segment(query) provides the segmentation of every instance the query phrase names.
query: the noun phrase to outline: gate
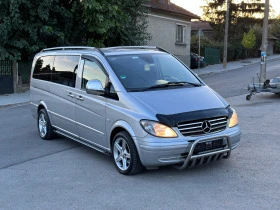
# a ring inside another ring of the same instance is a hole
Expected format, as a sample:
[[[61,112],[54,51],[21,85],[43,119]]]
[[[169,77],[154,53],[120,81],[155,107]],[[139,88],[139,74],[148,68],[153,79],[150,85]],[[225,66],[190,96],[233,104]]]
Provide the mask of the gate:
[[[5,60],[1,60],[0,63],[0,94],[7,94],[14,93],[13,80],[13,61]]]
[[[219,64],[220,62],[220,50],[215,48],[205,48],[205,61],[206,63],[211,65],[215,64]]]

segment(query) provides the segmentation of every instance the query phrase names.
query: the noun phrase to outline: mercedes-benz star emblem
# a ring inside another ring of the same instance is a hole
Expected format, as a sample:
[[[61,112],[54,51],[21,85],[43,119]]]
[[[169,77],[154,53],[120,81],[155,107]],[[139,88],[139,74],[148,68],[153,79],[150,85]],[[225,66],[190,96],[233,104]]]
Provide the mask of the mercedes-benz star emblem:
[[[211,130],[211,125],[209,121],[204,121],[201,126],[202,127],[202,131],[205,133],[209,133]]]

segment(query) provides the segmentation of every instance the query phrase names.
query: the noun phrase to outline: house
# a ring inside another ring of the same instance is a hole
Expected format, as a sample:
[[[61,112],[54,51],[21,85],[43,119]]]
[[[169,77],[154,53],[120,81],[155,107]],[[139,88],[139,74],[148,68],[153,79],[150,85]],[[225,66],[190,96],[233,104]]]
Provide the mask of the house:
[[[268,34],[267,53],[269,55],[273,55],[274,53],[279,53],[279,49],[277,49],[277,44],[279,47],[280,36],[279,32],[278,34],[274,32],[275,33],[269,33],[273,31],[274,31],[273,27],[274,27],[276,26],[272,24],[269,24],[268,27],[268,32],[269,30]],[[277,22],[273,23],[275,24]],[[275,49],[275,52],[274,51]]]
[[[274,36],[269,34],[268,39],[267,54],[269,55],[273,55],[274,53],[274,45],[277,40],[278,40],[277,37]]]
[[[213,29],[209,23],[210,22],[202,21],[192,21],[191,24],[191,36],[196,36],[199,32],[199,30],[201,30],[204,37],[205,36],[209,38],[211,38],[213,35]]]
[[[160,47],[170,52],[176,56],[186,64],[189,65],[190,63],[190,49],[191,27],[191,19],[199,19],[200,17],[170,2],[170,0],[151,0],[145,5],[149,11],[147,15],[148,27],[147,32],[151,34],[151,40],[146,44]]]

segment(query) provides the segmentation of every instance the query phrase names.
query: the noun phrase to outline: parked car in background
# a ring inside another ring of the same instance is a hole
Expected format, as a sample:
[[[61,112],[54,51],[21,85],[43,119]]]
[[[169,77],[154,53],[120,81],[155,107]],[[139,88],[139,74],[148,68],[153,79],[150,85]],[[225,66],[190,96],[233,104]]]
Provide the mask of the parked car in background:
[[[190,55],[191,59],[191,63],[190,67],[191,69],[195,69],[199,67],[205,67],[206,63],[205,64],[204,58],[203,56],[199,56],[199,55],[195,53],[191,53]]]

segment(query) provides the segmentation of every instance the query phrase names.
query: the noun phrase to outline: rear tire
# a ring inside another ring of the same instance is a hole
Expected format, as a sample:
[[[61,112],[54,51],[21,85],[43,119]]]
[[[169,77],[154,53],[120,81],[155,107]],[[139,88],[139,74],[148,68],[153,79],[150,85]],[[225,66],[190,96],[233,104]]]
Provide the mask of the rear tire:
[[[133,140],[129,134],[125,131],[124,131],[117,133],[114,138],[112,144],[112,152],[114,160],[115,165],[118,171],[122,174],[127,175],[131,175],[141,173],[144,169],[144,168],[139,158],[138,152],[135,145]]]
[[[49,117],[47,111],[45,109],[41,109],[38,113],[37,125],[40,137],[45,140],[49,140],[53,139],[55,135],[53,131]]]

